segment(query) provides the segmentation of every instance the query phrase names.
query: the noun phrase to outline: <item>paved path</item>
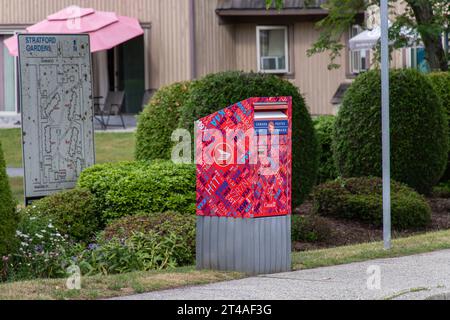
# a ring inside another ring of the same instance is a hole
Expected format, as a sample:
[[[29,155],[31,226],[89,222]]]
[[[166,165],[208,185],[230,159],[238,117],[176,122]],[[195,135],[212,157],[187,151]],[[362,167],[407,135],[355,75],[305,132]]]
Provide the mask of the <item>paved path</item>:
[[[6,169],[8,177],[23,177],[24,175],[24,173],[23,168],[8,168]]]
[[[450,250],[399,258],[376,260],[365,262],[272,275],[255,277],[227,282],[150,293],[121,298],[121,300],[163,300],[167,299],[178,300],[196,300],[209,299],[222,300],[229,299],[233,300],[272,299],[286,299],[290,300],[315,299],[425,299],[433,296],[450,292]],[[370,266],[379,267],[381,272],[381,289],[369,290],[367,284],[368,276],[367,271]]]

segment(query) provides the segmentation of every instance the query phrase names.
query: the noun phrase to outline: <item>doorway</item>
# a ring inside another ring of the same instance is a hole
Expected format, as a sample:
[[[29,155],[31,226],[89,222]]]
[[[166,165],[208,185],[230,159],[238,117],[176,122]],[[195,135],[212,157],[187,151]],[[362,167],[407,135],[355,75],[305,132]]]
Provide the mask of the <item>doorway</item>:
[[[142,101],[145,90],[145,51],[144,36],[140,36],[120,45],[115,48],[108,51],[108,60],[109,86],[111,91],[125,91],[125,104],[124,109],[126,114],[139,114],[142,110]]]

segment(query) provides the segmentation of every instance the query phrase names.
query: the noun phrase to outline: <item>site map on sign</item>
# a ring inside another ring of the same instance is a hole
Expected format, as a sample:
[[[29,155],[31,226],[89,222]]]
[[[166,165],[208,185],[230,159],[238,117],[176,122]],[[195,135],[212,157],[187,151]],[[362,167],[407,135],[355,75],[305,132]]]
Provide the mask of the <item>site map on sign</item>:
[[[20,86],[22,114],[23,146],[25,173],[25,195],[30,198],[45,196],[63,189],[73,188],[82,170],[94,164],[93,119],[91,65],[88,35],[19,35]]]

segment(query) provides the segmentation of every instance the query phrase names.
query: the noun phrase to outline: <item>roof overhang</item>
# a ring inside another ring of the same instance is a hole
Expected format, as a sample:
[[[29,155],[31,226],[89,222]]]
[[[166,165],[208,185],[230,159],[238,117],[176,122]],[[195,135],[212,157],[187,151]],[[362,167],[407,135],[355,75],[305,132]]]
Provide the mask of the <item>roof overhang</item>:
[[[318,21],[324,18],[328,15],[328,11],[321,7],[327,0],[320,0],[305,2],[305,0],[285,0],[283,9],[279,10],[273,7],[267,10],[264,0],[220,0],[215,13],[220,17],[222,23],[260,23],[263,21],[266,23],[291,23],[299,21]],[[357,20],[364,19],[364,13]]]

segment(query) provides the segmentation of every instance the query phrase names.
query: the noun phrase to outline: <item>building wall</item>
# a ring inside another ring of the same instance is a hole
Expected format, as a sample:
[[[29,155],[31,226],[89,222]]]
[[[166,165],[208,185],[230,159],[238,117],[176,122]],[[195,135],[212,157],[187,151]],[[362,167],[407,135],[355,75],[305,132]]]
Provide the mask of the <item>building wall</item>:
[[[30,25],[42,20],[49,14],[56,12],[70,5],[78,5],[84,7],[92,7],[98,10],[111,11],[138,18],[145,27],[150,26],[145,35],[148,46],[147,58],[149,65],[147,71],[147,89],[155,89],[173,82],[187,80],[192,77],[191,62],[190,6],[190,0],[17,0],[0,0],[0,26],[11,25]],[[208,73],[229,70],[257,71],[256,35],[256,24],[245,24],[231,25],[221,24],[215,12],[218,0],[195,0],[195,46],[196,56],[194,73],[198,78]],[[346,57],[343,61],[343,66],[340,70],[328,71],[329,58],[327,53],[316,55],[311,58],[306,57],[306,51],[318,36],[312,22],[301,22],[291,26],[290,46],[292,73],[288,78],[299,87],[305,97],[312,114],[329,114],[335,111],[330,101],[340,83],[345,80],[346,66]]]
[[[78,5],[84,7],[89,7],[105,11],[114,11],[121,15],[136,17],[144,25],[151,24],[151,28],[147,33],[149,47],[148,58],[150,62],[149,70],[150,74],[149,80],[149,88],[157,88],[175,81],[186,80],[190,78],[189,65],[189,21],[188,0],[135,0],[129,1],[119,0],[0,0],[0,25],[30,25],[42,20],[48,15],[71,5]]]
[[[236,56],[235,33],[235,29],[234,25],[226,25],[220,24],[219,18],[214,11],[217,7],[218,0],[195,0],[196,46],[196,76],[200,77],[209,73],[236,69]]]
[[[319,33],[314,27],[314,22],[300,22],[290,26],[290,42],[290,55],[291,73],[285,77],[298,86],[305,98],[311,113],[315,115],[326,114],[332,114],[336,111],[330,101],[341,83],[346,80],[347,60],[345,54],[335,62],[341,64],[341,68],[336,70],[329,71],[328,66],[330,59],[328,53],[318,54],[311,57],[307,57],[307,51],[317,39]],[[247,71],[257,71],[256,24],[238,24],[235,31],[236,35],[235,41],[236,43],[236,69]]]

